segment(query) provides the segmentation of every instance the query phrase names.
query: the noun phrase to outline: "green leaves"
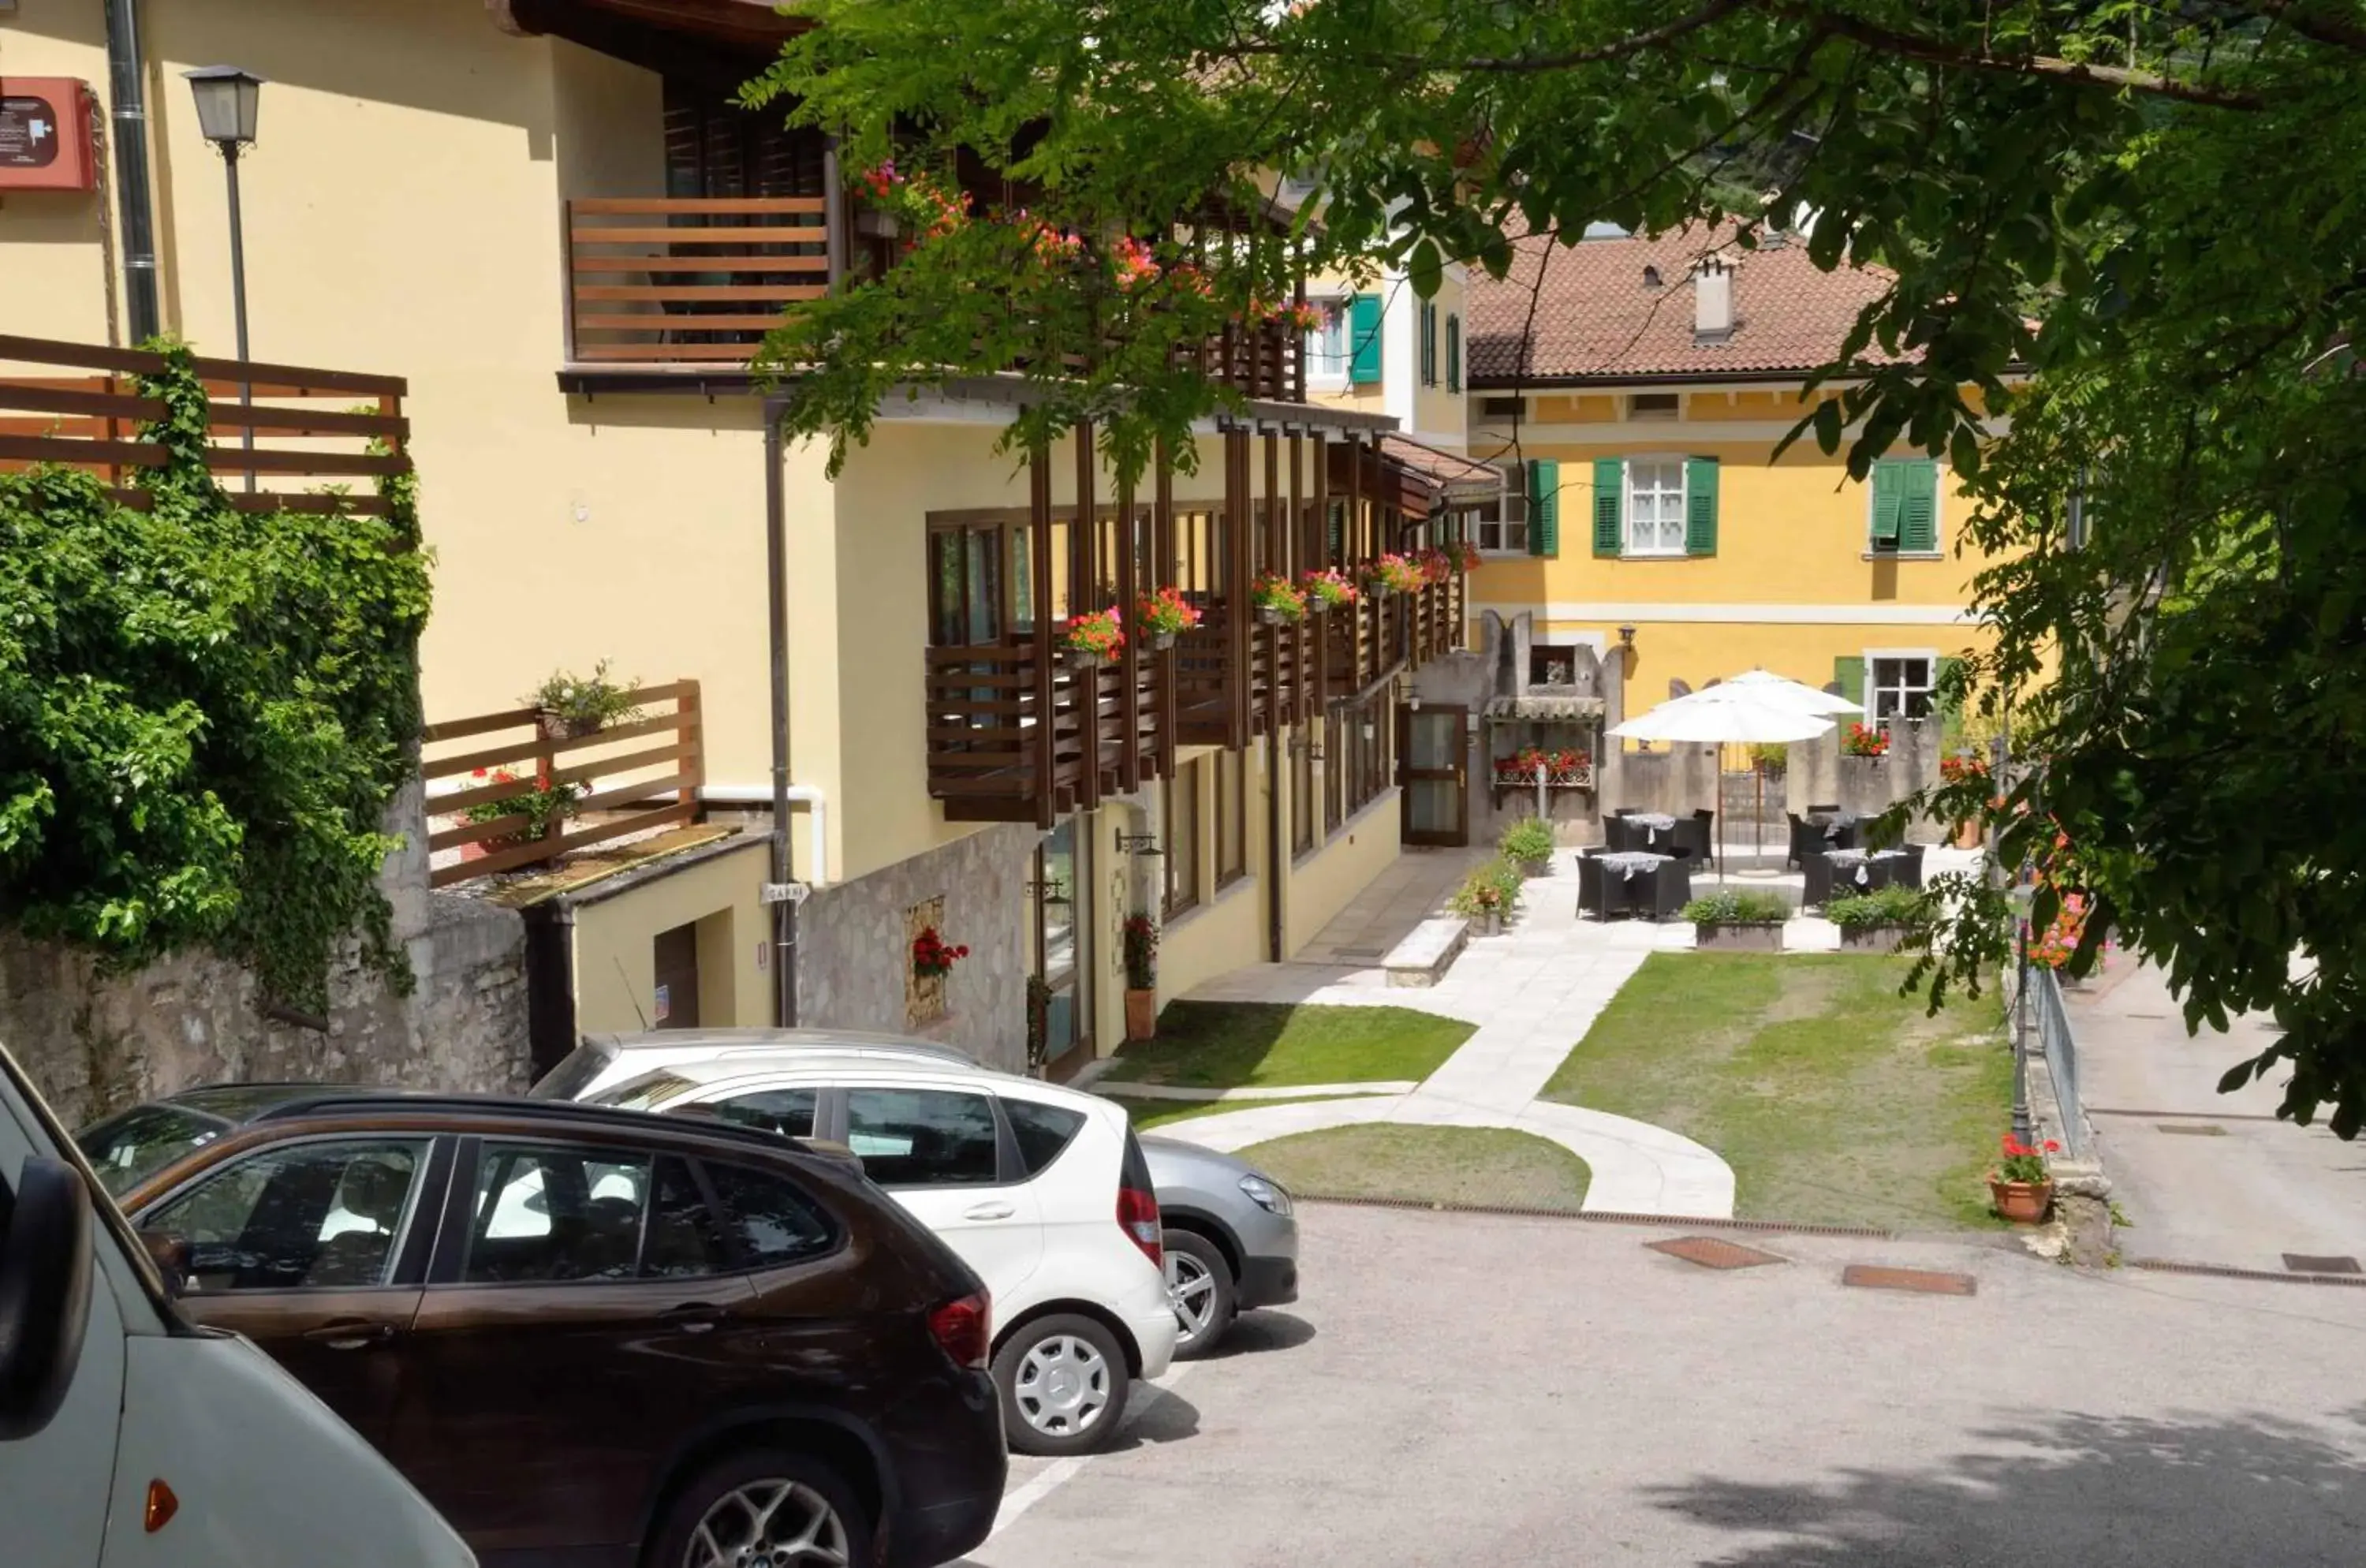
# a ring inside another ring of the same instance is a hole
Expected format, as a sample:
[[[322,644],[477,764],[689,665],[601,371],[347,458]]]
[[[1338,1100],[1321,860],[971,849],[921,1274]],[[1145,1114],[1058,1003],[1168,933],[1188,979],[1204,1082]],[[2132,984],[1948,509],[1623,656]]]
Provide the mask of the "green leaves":
[[[419,724],[414,649],[429,604],[424,562],[401,547],[417,533],[409,481],[395,481],[390,518],[235,513],[203,469],[208,404],[185,352],[169,346],[173,368],[142,389],[165,402],[166,417],[144,434],[165,447],[173,461],[144,478],[153,510],[119,507],[89,477],[53,469],[0,476],[0,918],[36,937],[76,942],[125,967],[192,945],[210,945],[254,968],[270,996],[319,1011],[333,945],[355,933],[389,974],[408,980],[374,878],[391,844],[377,830],[385,805],[407,773]]]

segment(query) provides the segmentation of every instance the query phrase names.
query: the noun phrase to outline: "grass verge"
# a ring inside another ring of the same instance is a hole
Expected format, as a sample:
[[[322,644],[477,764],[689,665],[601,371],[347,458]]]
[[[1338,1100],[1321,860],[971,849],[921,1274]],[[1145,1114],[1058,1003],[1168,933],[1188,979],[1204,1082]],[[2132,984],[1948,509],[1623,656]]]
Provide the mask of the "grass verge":
[[[1178,1001],[1168,1005],[1160,1015],[1156,1040],[1125,1046],[1102,1084],[1133,1081],[1204,1088],[1275,1087],[1425,1078],[1475,1031],[1470,1023],[1401,1008]]]
[[[1132,1098],[1114,1093],[1104,1096],[1126,1108],[1136,1132],[1148,1132],[1177,1122],[1222,1113],[1228,1113],[1276,1105],[1297,1104],[1332,1100],[1348,1097],[1328,1096],[1307,1096],[1268,1100],[1198,1102]]]
[[[1319,1197],[1390,1199],[1431,1203],[1527,1207],[1575,1211],[1581,1207],[1590,1181],[1590,1169],[1573,1153],[1544,1138],[1511,1130],[1372,1123],[1289,1135],[1250,1146],[1240,1153],[1295,1192]]]
[[[2011,1055],[2000,1040],[2001,1005],[1992,991],[1975,1001],[1959,996],[1933,1018],[1921,997],[1898,995],[1908,961],[1853,955],[1780,955],[1655,953],[1596,1021],[1548,1085],[1543,1098],[1634,1117],[1683,1134],[1716,1151],[1735,1169],[1738,1216],[1913,1229],[1995,1226],[1983,1178],[2009,1121]]]

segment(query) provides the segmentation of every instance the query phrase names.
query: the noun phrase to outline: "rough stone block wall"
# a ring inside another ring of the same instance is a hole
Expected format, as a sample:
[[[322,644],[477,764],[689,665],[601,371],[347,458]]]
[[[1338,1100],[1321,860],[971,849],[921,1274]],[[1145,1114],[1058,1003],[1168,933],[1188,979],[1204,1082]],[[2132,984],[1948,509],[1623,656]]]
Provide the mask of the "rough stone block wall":
[[[89,953],[0,931],[0,1037],[69,1126],[196,1084],[236,1079],[361,1083],[454,1091],[515,1091],[529,1079],[523,924],[513,912],[427,888],[424,821],[414,790],[398,800],[389,814],[392,830],[405,834],[406,849],[390,858],[382,881],[394,908],[394,935],[410,959],[415,983],[411,996],[401,997],[347,950],[332,969],[326,1031],[264,1012],[253,975],[208,953],[185,953],[130,974],[104,975]]]
[[[905,915],[933,897],[945,900],[940,936],[972,950],[945,981],[946,1017],[910,1032],[971,1052],[985,1065],[1020,1072],[1025,1068],[1026,980],[1032,967],[1034,852],[1041,835],[1031,826],[1003,823],[810,896],[798,914],[800,1022],[807,1026],[904,1032],[909,956]],[[1089,900],[1091,889],[1077,888],[1075,896]]]

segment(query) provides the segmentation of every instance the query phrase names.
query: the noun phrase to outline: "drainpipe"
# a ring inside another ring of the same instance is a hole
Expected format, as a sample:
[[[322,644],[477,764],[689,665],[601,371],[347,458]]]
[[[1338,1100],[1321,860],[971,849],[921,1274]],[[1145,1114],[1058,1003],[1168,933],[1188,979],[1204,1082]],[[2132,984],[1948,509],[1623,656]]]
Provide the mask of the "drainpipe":
[[[792,793],[789,779],[789,684],[785,521],[783,468],[784,451],[781,430],[783,401],[770,395],[763,401],[772,746],[772,868],[773,883],[784,886],[794,880],[788,814]],[[797,904],[785,897],[774,904],[775,1022],[781,1028],[797,1027],[796,976]]]
[[[789,802],[806,807],[808,815],[807,849],[808,870],[806,880],[809,883],[819,883],[826,862],[827,836],[827,809],[825,795],[818,785],[791,784],[785,796]],[[697,788],[697,799],[705,804],[730,807],[772,806],[778,801],[772,785],[709,784]]]
[[[144,104],[144,62],[140,45],[135,0],[105,0],[105,23],[110,81],[110,113],[124,272],[132,344],[140,344],[160,333],[154,224],[148,165],[147,118]]]
[[[1284,749],[1280,742],[1280,727],[1269,729],[1266,741],[1268,856],[1268,861],[1269,961],[1278,964],[1285,962],[1285,927],[1282,877],[1285,857],[1279,770]]]

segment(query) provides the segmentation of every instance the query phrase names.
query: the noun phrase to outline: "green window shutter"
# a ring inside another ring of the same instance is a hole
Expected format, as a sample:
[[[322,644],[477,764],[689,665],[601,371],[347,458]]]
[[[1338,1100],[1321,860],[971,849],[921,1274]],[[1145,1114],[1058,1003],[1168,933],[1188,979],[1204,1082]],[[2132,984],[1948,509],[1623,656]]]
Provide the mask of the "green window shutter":
[[[1418,317],[1419,342],[1418,365],[1420,385],[1430,386],[1436,384],[1436,306],[1424,301],[1419,307]]]
[[[1327,552],[1324,565],[1335,567],[1344,565],[1344,532],[1346,506],[1344,502],[1332,502],[1328,507]]]
[[[1544,557],[1557,557],[1560,487],[1559,462],[1551,459],[1535,459],[1529,463],[1528,547],[1530,554]]]
[[[1871,475],[1873,489],[1871,538],[1876,547],[1886,544],[1895,547],[1898,541],[1902,509],[1903,478],[1898,461],[1880,458],[1874,464]]]
[[[1449,314],[1447,319],[1446,337],[1447,352],[1446,387],[1448,393],[1459,393],[1462,389],[1462,358],[1461,322],[1458,314]]]
[[[1932,552],[1938,548],[1938,485],[1937,464],[1930,458],[1899,462],[1899,512],[1897,538],[1900,552]]]
[[[1358,294],[1352,299],[1349,314],[1350,351],[1350,384],[1364,385],[1380,382],[1382,372],[1380,333],[1382,301],[1379,295]]]
[[[1596,459],[1594,465],[1593,534],[1594,554],[1598,557],[1617,557],[1622,552],[1623,459]]]
[[[1715,556],[1718,547],[1719,464],[1717,458],[1694,457],[1686,459],[1686,555],[1697,557]]]
[[[1840,689],[1840,694],[1852,702],[1862,705],[1865,700],[1865,660],[1859,657],[1836,657],[1834,660],[1834,679]]]

